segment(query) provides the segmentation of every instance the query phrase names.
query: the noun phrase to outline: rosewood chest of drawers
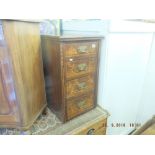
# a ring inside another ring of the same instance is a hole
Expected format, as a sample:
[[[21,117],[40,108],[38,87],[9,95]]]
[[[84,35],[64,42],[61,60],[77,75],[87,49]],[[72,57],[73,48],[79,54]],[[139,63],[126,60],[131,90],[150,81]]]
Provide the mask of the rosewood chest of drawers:
[[[45,35],[41,37],[42,43],[43,62],[44,66],[44,70],[46,85],[46,91],[47,101],[50,108],[59,118],[61,121],[65,122],[71,119],[92,109],[96,106],[98,78],[98,72],[99,54],[100,42],[101,38],[93,37],[71,37],[73,38],[65,37],[59,37],[45,36]]]

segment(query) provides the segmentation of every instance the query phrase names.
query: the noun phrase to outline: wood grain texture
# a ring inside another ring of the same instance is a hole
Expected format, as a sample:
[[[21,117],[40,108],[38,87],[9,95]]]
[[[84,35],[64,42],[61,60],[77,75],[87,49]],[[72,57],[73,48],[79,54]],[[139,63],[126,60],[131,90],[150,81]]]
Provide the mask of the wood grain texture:
[[[66,78],[70,79],[73,78],[82,76],[90,73],[94,73],[96,69],[97,65],[96,67],[96,57],[84,57],[77,59],[78,58],[74,59],[76,58],[73,59],[73,57],[70,61],[70,59],[66,61],[65,70]]]
[[[153,124],[146,129],[146,130],[141,133],[141,135],[155,135],[155,123]]]
[[[62,43],[62,50],[64,51],[65,55],[65,57],[70,57],[79,56],[83,55],[81,56],[86,56],[92,54],[96,54],[98,51],[98,42],[86,41],[83,42],[79,41],[80,42],[75,41],[77,42]]]
[[[94,75],[91,74],[77,79],[67,81],[66,84],[66,98],[69,98],[79,96],[83,94],[88,92],[93,91],[93,90],[95,86],[95,84]]]
[[[6,43],[12,69],[12,73],[15,91],[14,92],[17,98],[16,104],[18,104],[18,111],[20,119],[20,126],[18,123],[17,127],[20,128],[28,128],[35,120],[42,111],[46,105],[45,90],[43,72],[43,68],[41,54],[40,38],[39,27],[38,23],[20,21],[11,21],[3,20],[2,22],[4,34],[4,36]]]
[[[0,96],[0,114],[2,115],[6,115],[10,113],[12,112],[10,111],[15,111],[12,109],[14,109],[15,101],[15,97],[13,96],[15,96],[14,92],[13,81],[12,76],[10,72],[9,63],[6,59],[3,59],[3,61],[0,61],[0,93],[1,91]]]
[[[106,133],[106,127],[105,127],[107,123],[107,119],[103,118],[102,118],[98,120],[92,124],[88,124],[88,123],[82,128],[78,131],[77,130],[75,134],[78,135],[105,135]]]
[[[69,120],[85,112],[86,111],[87,111],[93,108],[94,106],[94,97],[92,93],[90,93],[90,94],[82,96],[81,95],[79,99],[77,96],[77,98],[69,100],[67,100],[67,120]]]
[[[53,37],[42,36],[41,39],[42,49],[43,63],[44,67],[44,71],[46,86],[46,91],[47,101],[50,108],[51,109],[56,113],[58,117],[62,120],[62,113],[64,113],[63,101],[62,92],[62,87],[63,87],[62,83],[61,68],[61,56],[59,43],[59,39],[58,37],[52,38]]]
[[[84,113],[88,111],[96,106],[97,96],[97,92],[98,70],[99,56],[100,38],[84,37],[86,38],[67,38],[47,36],[42,36],[42,46],[43,50],[45,78],[48,79],[49,82],[46,81],[46,90],[47,98],[50,98],[48,102],[49,107],[54,111],[61,120],[61,121],[66,122],[72,118]],[[77,110],[76,103],[71,104],[70,99],[73,103],[86,95],[87,96],[86,100],[86,107],[80,110]],[[73,114],[72,111],[76,111]],[[89,94],[87,97],[88,92]]]
[[[15,93],[13,77],[11,70],[10,58],[9,55],[4,38],[4,35],[2,29],[2,25],[0,25],[1,27],[0,38],[0,125],[1,127],[1,123],[5,125],[8,123],[15,124],[20,122],[19,117],[17,101]]]

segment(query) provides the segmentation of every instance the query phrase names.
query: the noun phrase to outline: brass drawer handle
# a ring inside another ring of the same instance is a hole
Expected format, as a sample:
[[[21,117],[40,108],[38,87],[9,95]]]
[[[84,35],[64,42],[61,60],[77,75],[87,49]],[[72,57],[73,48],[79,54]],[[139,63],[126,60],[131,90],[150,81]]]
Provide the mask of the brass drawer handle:
[[[88,47],[86,46],[79,46],[77,50],[78,52],[78,53],[82,54],[87,52],[88,51]]]
[[[87,135],[94,135],[95,133],[95,129],[94,128],[90,129],[87,133]]]
[[[84,100],[79,102],[78,101],[77,106],[79,108],[83,108],[86,103],[86,101]]]
[[[83,63],[79,64],[78,63],[76,70],[78,72],[85,71],[87,68],[87,64]]]
[[[87,86],[86,82],[82,82],[78,84],[78,89],[81,90],[86,88]]]

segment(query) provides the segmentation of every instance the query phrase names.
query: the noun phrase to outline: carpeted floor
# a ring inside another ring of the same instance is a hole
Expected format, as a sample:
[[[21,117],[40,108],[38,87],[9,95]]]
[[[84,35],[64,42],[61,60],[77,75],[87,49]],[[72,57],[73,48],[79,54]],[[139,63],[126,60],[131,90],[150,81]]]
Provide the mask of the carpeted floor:
[[[16,129],[0,128],[0,135],[39,135],[46,134],[46,132],[50,131],[52,128],[52,130],[61,125],[62,124],[56,116],[48,109],[47,110],[47,114],[45,115],[41,115],[32,126],[28,131],[21,131]]]
[[[73,119],[63,124],[48,108],[47,111],[46,115],[41,115],[32,126],[28,131],[20,131],[16,129],[0,128],[0,135],[57,135],[74,134],[75,132],[75,130],[79,129],[84,128],[87,123],[90,125],[91,124],[92,124],[98,120],[105,118],[107,118],[109,115],[107,111],[99,107],[96,107],[88,112]]]

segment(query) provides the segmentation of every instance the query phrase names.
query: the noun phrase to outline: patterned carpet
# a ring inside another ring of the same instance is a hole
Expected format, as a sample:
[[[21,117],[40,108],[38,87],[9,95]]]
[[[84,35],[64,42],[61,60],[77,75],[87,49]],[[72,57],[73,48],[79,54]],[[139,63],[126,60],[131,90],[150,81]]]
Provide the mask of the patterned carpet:
[[[110,115],[109,114],[106,110],[99,107],[96,107],[88,112],[77,117],[63,124],[47,107],[46,115],[41,115],[32,126],[29,130],[25,131],[21,131],[17,129],[0,128],[0,135],[73,135],[77,132],[74,131],[78,129],[83,129],[89,122],[89,125],[93,124],[97,120],[104,119],[102,118],[106,118]]]
[[[56,128],[57,127],[58,127],[62,124],[56,116],[48,109],[47,110],[47,114],[45,115],[41,115],[32,126],[28,131],[21,131],[16,129],[0,128],[0,135],[41,135],[45,134],[51,130],[52,128],[52,130]]]

